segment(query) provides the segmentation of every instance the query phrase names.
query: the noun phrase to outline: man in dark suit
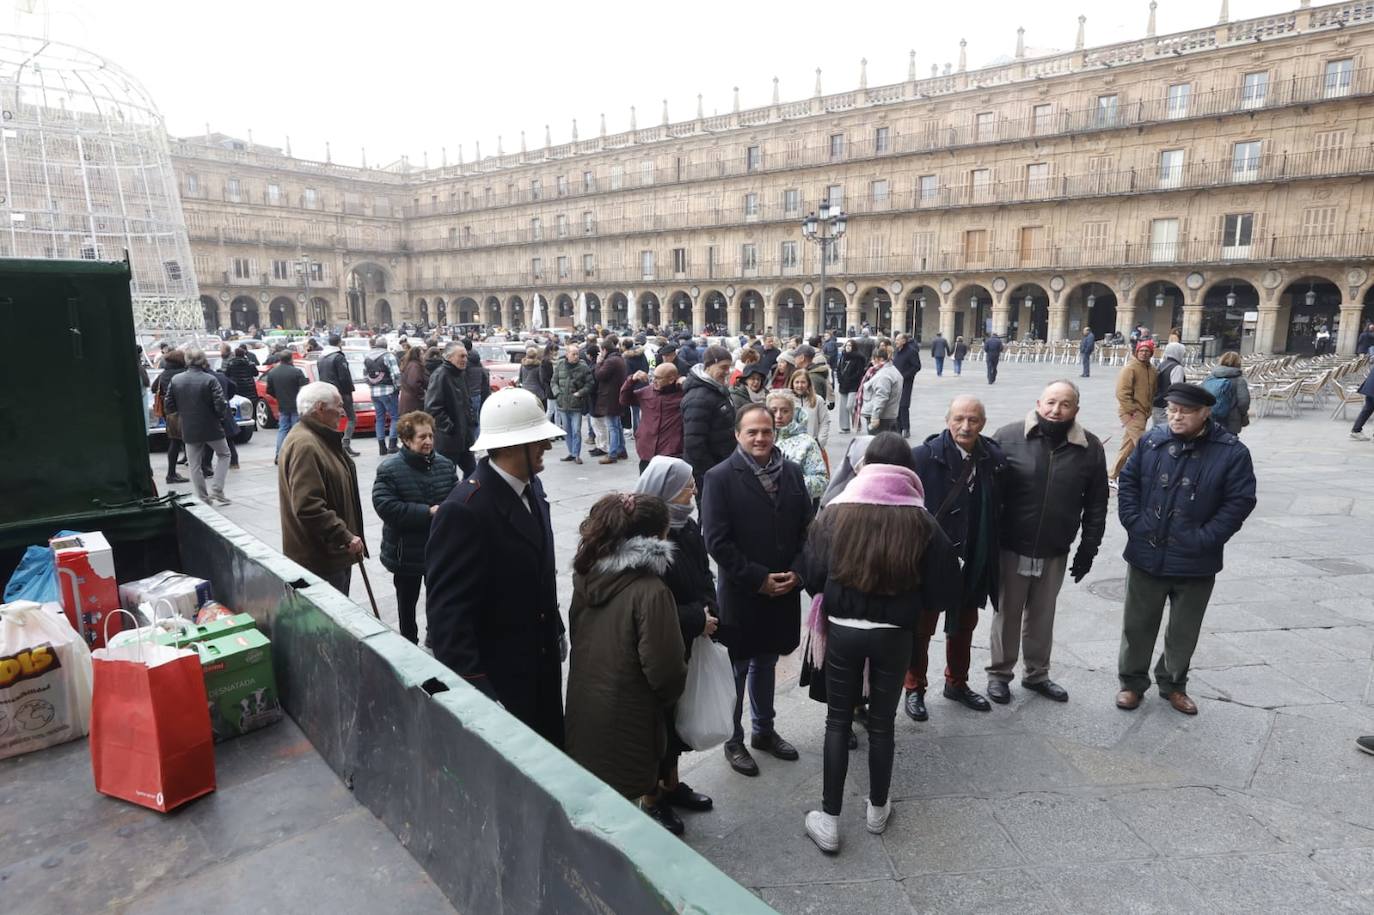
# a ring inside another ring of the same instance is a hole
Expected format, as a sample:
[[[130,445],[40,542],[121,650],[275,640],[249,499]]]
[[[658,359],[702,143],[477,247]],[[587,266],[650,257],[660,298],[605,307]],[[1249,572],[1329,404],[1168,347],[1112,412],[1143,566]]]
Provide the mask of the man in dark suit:
[[[990,711],[988,700],[968,686],[972,639],[981,609],[990,601],[997,611],[999,561],[999,524],[1001,509],[1001,478],[1007,459],[998,443],[980,433],[986,425],[985,408],[979,399],[963,394],[952,401],[946,415],[946,430],[931,436],[913,450],[916,471],[924,486],[926,504],[961,559],[962,584],[958,606],[929,608],[918,623],[911,661],[905,680],[905,711],[914,721],[927,721],[928,715],[924,700],[927,683],[929,641],[937,629],[940,612],[944,611],[946,668],[943,696],[978,711]]]
[[[760,403],[743,407],[736,416],[736,451],[705,474],[702,500],[703,538],[719,569],[720,640],[729,646],[737,687],[733,737],[724,744],[724,754],[736,771],[753,777],[759,768],[744,744],[742,725],[743,697],[747,686],[753,715],[751,745],[789,762],[798,758],[797,750],[774,730],[775,667],[780,655],[791,653],[799,645],[802,554],[813,510],[799,466],[783,458],[776,446],[773,417]]]
[[[554,549],[549,506],[537,474],[543,469],[544,455],[563,431],[549,422],[536,397],[530,391],[510,387],[492,395],[483,406],[481,432],[472,449],[488,453],[440,505],[432,523],[426,567],[428,629],[435,657],[560,749],[564,737],[560,662],[567,657],[567,644],[557,600]]]

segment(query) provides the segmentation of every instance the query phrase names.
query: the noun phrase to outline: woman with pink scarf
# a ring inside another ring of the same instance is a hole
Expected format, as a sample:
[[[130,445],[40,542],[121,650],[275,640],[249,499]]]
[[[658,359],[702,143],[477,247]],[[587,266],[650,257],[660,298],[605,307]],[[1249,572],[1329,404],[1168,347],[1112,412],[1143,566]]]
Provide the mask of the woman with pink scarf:
[[[865,666],[868,670],[869,795],[865,825],[871,834],[885,831],[891,812],[889,793],[894,752],[894,719],[912,646],[912,634],[925,608],[952,608],[959,598],[960,573],[955,551],[925,506],[923,488],[915,471],[911,450],[898,434],[887,431],[875,437],[865,453],[861,468],[841,493],[832,499],[813,527],[806,555],[806,590],[821,597],[820,618],[825,639],[812,638],[813,647],[822,642],[827,703],[822,810],[806,813],[805,831],[823,852],[839,851],[839,819],[848,765],[850,736],[855,707],[863,692]]]

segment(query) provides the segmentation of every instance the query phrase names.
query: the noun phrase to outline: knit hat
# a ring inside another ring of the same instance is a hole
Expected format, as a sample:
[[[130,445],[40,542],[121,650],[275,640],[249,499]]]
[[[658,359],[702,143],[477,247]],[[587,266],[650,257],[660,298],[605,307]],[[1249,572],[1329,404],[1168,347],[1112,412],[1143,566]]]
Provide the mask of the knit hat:
[[[1152,354],[1156,348],[1153,340],[1147,339],[1139,341],[1136,347],[1136,353],[1143,349],[1148,349]]]

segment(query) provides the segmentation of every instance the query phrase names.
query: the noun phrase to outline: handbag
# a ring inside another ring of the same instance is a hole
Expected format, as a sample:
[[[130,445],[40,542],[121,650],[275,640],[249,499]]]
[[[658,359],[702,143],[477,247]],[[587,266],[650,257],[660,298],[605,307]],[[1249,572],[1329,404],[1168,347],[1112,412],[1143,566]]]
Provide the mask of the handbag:
[[[733,712],[736,700],[736,685],[728,648],[702,634],[694,641],[688,667],[686,683],[675,712],[675,726],[678,736],[694,750],[702,751],[718,746],[732,735],[734,728]]]
[[[215,790],[215,760],[207,694],[197,651],[136,640],[126,644],[98,649],[91,654],[94,686],[89,739],[95,787],[101,793],[164,813]]]

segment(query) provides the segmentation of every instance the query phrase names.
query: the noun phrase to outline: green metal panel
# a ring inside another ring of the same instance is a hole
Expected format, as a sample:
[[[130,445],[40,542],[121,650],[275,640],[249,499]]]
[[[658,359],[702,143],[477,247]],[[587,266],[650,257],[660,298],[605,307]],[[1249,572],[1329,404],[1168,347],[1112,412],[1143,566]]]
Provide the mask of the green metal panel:
[[[6,346],[0,358],[0,542],[19,529],[64,516],[95,513],[155,496],[148,456],[141,385],[138,379],[128,263],[0,259],[0,327],[6,328]]]

